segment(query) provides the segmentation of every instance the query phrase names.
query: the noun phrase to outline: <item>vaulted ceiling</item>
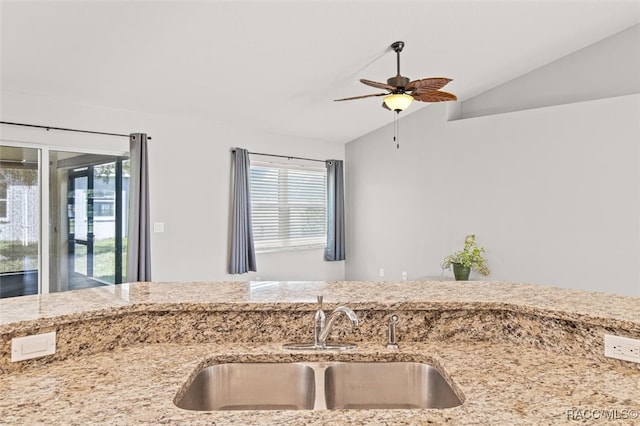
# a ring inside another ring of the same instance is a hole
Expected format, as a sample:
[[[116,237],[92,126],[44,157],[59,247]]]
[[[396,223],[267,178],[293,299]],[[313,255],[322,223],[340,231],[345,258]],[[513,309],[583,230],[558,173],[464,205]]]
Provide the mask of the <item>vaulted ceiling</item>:
[[[462,101],[640,22],[640,1],[587,1],[571,0],[549,1],[260,1],[1,1],[1,50],[0,79],[1,89],[34,92],[97,105],[158,114],[188,115],[269,132],[344,143],[392,121],[392,113],[381,108],[380,97],[337,103],[333,99],[379,92],[358,82],[359,77],[383,82],[395,74],[395,55],[388,46],[397,39],[406,42],[402,57],[402,74],[413,79],[444,76],[455,79],[446,88]],[[427,106],[415,102],[403,115]]]

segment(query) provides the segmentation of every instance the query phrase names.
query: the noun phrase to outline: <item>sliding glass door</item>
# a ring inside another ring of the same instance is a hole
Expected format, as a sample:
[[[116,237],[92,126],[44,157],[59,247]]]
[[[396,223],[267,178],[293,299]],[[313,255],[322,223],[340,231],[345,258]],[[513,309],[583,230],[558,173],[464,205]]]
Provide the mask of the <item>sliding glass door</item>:
[[[61,151],[39,148],[0,145],[0,297],[11,297],[32,294],[62,291],[121,283],[126,275],[126,262],[129,172],[129,159],[124,156]]]

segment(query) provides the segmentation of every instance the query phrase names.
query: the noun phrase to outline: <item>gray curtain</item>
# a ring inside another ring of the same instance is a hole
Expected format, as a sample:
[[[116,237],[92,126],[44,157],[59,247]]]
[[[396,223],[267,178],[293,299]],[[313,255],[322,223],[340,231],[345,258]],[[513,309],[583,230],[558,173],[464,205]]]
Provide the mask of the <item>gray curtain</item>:
[[[151,281],[150,231],[149,214],[148,171],[147,134],[142,133],[135,133],[130,135],[130,172],[129,203],[127,261],[127,269],[126,278],[127,282],[146,281]]]
[[[327,245],[325,249],[325,260],[330,261],[336,261],[345,260],[345,229],[344,206],[344,188],[343,161],[339,160],[326,160],[327,178]]]
[[[256,261],[251,219],[251,211],[250,188],[249,173],[250,165],[249,154],[247,150],[239,148],[235,148],[232,152],[233,159],[232,166],[232,192],[230,250],[229,261],[229,274],[241,274],[250,271],[256,271]]]

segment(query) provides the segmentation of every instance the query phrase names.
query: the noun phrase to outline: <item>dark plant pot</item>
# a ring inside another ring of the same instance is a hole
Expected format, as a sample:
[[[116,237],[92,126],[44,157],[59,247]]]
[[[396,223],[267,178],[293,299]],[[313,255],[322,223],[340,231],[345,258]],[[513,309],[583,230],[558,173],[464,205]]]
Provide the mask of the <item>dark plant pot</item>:
[[[456,280],[468,280],[470,273],[470,267],[466,267],[461,264],[457,263],[453,263],[453,268],[454,276]]]

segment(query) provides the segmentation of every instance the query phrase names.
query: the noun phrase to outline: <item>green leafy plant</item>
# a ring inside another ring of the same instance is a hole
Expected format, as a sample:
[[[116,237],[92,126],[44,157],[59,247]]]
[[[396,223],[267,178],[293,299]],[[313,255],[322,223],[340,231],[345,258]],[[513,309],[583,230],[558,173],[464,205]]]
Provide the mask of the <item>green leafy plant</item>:
[[[452,264],[459,264],[472,269],[484,276],[489,275],[490,271],[486,265],[486,261],[481,254],[486,250],[483,247],[476,245],[475,238],[475,234],[470,234],[465,237],[465,242],[463,250],[454,253],[446,257],[445,258],[442,265],[442,269],[450,269]]]

